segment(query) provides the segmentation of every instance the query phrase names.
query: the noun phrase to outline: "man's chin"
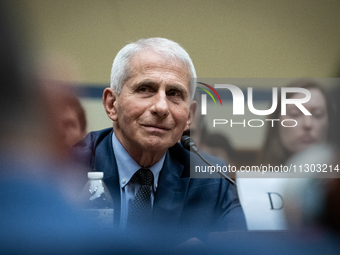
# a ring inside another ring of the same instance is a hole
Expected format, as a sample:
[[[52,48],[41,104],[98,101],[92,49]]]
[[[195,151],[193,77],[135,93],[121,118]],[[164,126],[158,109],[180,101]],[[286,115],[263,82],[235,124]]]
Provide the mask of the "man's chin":
[[[159,137],[151,137],[145,141],[145,150],[158,152],[165,151],[169,148],[176,144],[177,141],[169,141],[168,139]]]

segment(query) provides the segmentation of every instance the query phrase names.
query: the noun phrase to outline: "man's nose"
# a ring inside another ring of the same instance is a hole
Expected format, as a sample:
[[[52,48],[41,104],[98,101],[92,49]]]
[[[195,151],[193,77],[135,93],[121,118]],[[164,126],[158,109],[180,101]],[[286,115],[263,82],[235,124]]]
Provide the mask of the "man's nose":
[[[152,104],[151,110],[153,114],[156,114],[161,117],[167,117],[169,114],[169,107],[167,97],[165,92],[161,91],[160,91],[154,96],[153,100],[154,98],[153,106]]]

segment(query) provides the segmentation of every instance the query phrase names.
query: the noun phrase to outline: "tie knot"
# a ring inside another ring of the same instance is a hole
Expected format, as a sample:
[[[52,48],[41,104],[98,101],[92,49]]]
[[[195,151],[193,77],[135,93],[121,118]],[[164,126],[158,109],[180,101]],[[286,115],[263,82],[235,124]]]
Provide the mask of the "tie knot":
[[[154,178],[153,174],[150,169],[142,168],[136,172],[136,175],[139,177],[141,185],[148,185],[148,186],[152,185]]]

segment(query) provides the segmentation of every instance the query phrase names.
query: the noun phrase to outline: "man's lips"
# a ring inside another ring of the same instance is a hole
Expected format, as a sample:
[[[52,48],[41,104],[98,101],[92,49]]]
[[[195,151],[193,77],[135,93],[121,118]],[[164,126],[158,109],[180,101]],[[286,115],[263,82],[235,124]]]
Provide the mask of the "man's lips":
[[[167,126],[158,124],[142,124],[142,126],[143,126],[150,129],[161,130],[168,131],[166,130],[171,130],[171,128]]]

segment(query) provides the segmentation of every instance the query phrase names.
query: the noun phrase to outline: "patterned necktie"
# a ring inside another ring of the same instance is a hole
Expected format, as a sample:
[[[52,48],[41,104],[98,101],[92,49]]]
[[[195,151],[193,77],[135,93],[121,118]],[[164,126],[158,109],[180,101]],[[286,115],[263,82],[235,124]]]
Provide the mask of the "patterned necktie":
[[[140,168],[135,174],[139,180],[141,186],[138,191],[132,205],[129,216],[129,222],[134,225],[145,225],[149,223],[151,219],[152,210],[151,197],[151,189],[154,179],[153,174],[150,169]]]

